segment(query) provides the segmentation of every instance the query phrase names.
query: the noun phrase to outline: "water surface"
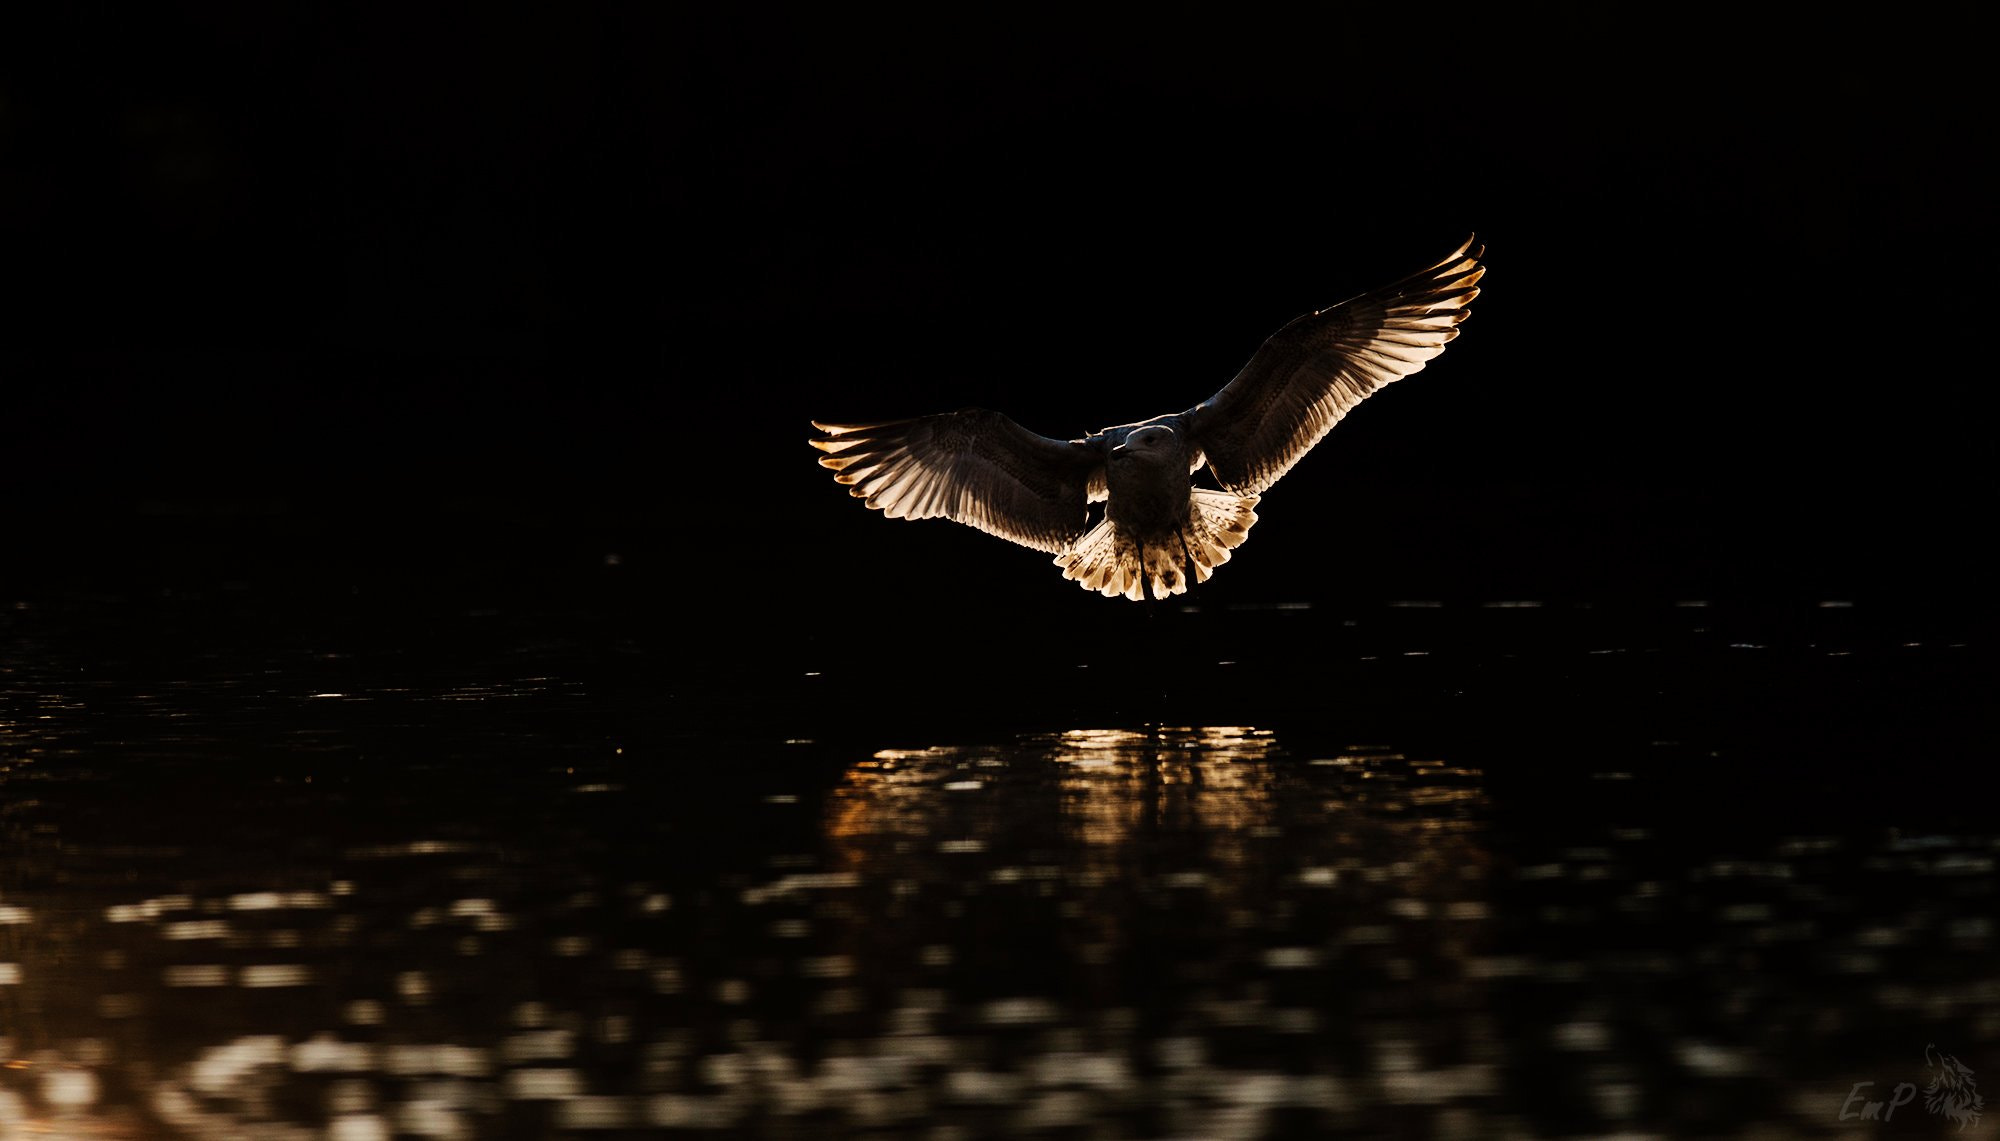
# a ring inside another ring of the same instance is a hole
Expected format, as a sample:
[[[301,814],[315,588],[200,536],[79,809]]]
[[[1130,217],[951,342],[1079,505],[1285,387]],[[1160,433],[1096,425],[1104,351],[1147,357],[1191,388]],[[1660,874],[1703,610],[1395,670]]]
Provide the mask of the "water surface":
[[[1806,607],[1777,621],[1675,612],[1632,621],[1484,608],[1174,614],[1056,662],[857,662],[820,642],[692,665],[673,625],[627,628],[585,612],[418,604],[388,617],[222,592],[195,598],[34,601],[9,616],[0,680],[0,1134],[126,1137],[1175,1137],[1695,1135],[1951,1129],[1917,1097],[1882,1122],[1857,1120],[1867,1101],[1932,1082],[1947,1052],[1976,1074],[2000,1067],[2000,982],[1993,925],[2000,828],[1968,777],[1986,725],[1975,644]]]

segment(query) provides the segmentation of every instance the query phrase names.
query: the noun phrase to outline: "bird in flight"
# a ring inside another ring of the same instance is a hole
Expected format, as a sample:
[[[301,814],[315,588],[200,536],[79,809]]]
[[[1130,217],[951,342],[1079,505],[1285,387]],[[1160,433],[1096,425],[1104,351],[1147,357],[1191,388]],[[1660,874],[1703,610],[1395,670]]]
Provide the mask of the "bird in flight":
[[[851,494],[891,518],[946,518],[1053,555],[1064,576],[1108,597],[1163,598],[1188,590],[1187,567],[1201,583],[1247,538],[1259,499],[1360,401],[1393,381],[1417,373],[1457,335],[1483,274],[1482,249],[1470,238],[1445,258],[1408,277],[1293,320],[1268,337],[1240,372],[1216,394],[1191,408],[1064,441],[1040,436],[999,413],[979,408],[869,424],[812,423],[825,436],[808,441]],[[1219,488],[1197,486],[1191,477],[1205,467]]]

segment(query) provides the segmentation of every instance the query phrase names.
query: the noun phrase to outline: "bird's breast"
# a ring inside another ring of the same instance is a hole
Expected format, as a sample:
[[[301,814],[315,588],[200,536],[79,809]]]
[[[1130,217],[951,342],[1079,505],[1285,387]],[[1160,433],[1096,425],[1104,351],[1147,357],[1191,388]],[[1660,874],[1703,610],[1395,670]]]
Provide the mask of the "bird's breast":
[[[1171,457],[1133,456],[1114,455],[1106,467],[1107,499],[1107,516],[1122,529],[1136,536],[1167,530],[1178,531],[1187,521],[1190,502],[1190,482],[1185,460]]]

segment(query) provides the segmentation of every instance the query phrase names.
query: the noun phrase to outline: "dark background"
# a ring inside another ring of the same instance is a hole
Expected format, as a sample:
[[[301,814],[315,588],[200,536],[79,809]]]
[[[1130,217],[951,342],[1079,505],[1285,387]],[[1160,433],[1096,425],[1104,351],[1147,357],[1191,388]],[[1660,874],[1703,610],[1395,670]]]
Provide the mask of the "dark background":
[[[1964,608],[1985,588],[1976,550],[1993,511],[1993,442],[1980,408],[1993,231],[1988,15],[1975,4],[1820,10],[1756,26],[1734,9],[1319,7],[1312,13],[1185,4],[1094,14],[999,7],[774,12],[741,5],[382,6],[345,11],[251,4],[172,4],[121,18],[63,5],[63,26],[8,34],[0,94],[0,240],[6,247],[4,578],[35,586],[313,575],[476,583],[599,569],[690,612],[746,604],[817,620],[897,602],[982,604],[1074,619],[1112,605],[1065,584],[1043,556],[945,523],[892,524],[852,503],[813,462],[808,425],[988,405],[1055,437],[1184,408],[1213,392],[1282,321],[1430,263],[1477,230],[1490,272],[1465,334],[1429,371],[1372,399],[1268,496],[1254,540],[1199,600],[1836,598]]]

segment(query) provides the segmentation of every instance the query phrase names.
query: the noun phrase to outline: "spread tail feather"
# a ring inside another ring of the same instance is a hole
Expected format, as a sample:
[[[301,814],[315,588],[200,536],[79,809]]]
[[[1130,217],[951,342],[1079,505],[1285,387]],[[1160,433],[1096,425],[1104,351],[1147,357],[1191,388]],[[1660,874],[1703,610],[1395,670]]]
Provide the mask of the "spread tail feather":
[[[1205,582],[1244,540],[1257,517],[1253,509],[1260,497],[1199,488],[1192,489],[1188,521],[1179,531],[1144,543],[1120,531],[1107,517],[1056,556],[1055,563],[1063,568],[1063,576],[1108,597],[1123,596],[1130,599],[1161,598],[1186,592],[1188,585],[1184,564],[1192,564],[1195,582]]]

